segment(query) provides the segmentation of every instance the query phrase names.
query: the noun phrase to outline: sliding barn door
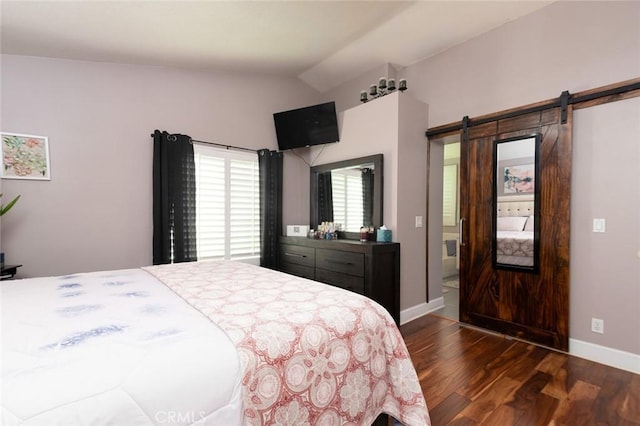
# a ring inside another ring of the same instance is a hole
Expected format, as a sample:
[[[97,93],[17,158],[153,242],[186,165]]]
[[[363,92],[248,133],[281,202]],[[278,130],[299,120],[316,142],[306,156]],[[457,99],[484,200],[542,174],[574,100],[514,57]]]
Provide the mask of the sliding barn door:
[[[460,252],[460,321],[561,350],[568,350],[570,173],[571,167],[571,107],[565,124],[560,123],[560,108],[555,108],[469,127],[466,137],[463,130],[461,149],[461,194],[462,244]],[[492,263],[493,215],[493,190],[495,183],[493,157],[493,141],[528,135],[539,132],[542,136],[539,154],[539,193],[536,200],[539,210],[539,268],[538,272],[496,269]]]

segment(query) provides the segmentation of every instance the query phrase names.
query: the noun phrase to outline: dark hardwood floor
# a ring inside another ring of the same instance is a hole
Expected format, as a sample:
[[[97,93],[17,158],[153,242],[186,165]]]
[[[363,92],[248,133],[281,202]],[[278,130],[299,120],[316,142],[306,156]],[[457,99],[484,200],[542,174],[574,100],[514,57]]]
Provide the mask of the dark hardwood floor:
[[[457,322],[434,315],[426,315],[400,327],[418,374],[430,413],[433,426],[456,425],[640,425],[640,375],[635,374],[534,345],[462,326]]]

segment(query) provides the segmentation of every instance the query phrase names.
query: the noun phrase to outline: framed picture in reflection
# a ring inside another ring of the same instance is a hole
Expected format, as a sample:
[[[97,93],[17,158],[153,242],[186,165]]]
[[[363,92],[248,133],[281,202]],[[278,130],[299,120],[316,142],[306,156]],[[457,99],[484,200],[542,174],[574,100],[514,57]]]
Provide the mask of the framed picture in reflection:
[[[505,161],[500,164],[500,169],[501,183],[498,187],[498,196],[523,195],[530,195],[535,193],[535,164],[532,157],[526,159],[514,159],[511,161]]]

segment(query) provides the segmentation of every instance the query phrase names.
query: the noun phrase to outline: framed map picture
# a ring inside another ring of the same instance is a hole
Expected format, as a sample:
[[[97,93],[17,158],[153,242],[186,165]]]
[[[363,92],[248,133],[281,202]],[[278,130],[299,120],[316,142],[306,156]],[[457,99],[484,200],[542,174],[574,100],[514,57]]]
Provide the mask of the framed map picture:
[[[44,180],[50,180],[50,168],[48,138],[43,136],[8,133],[1,133],[2,139],[1,149],[2,161],[1,177],[7,179],[21,179]]]

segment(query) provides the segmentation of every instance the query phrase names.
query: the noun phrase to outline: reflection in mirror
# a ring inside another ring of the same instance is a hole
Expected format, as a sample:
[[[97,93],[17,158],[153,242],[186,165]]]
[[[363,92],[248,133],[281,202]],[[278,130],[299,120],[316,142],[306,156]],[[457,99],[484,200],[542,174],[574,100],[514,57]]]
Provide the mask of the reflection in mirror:
[[[342,225],[343,230],[351,232],[358,232],[362,226],[368,227],[373,226],[372,208],[373,194],[373,178],[375,174],[375,168],[373,164],[364,164],[362,165],[331,170],[318,175],[319,192],[320,200],[319,207],[320,215],[319,222],[331,222]]]
[[[539,186],[539,148],[541,134],[497,140],[494,145],[494,170],[495,174],[493,228],[493,264],[495,268],[521,270],[538,272],[539,246],[538,200]]]
[[[311,167],[311,228],[315,229],[321,222],[331,222],[342,225],[342,230],[348,233],[358,233],[362,226],[380,227],[382,215],[382,154]]]

